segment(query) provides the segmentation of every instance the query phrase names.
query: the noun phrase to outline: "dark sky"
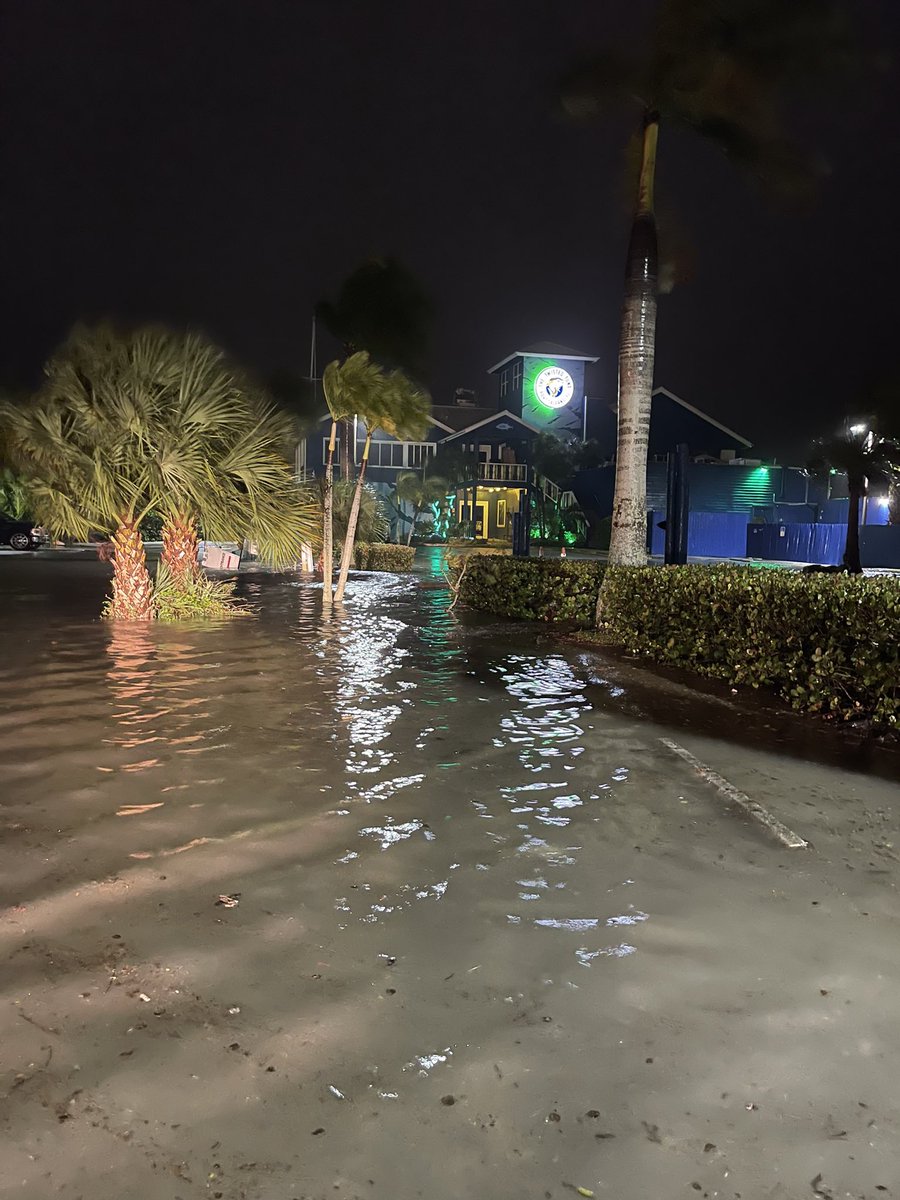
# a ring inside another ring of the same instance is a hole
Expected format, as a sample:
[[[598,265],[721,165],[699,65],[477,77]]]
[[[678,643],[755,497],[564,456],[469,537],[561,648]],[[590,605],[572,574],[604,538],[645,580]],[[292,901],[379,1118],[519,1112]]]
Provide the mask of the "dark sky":
[[[77,318],[153,319],[201,328],[258,371],[307,366],[311,309],[371,253],[396,254],[418,274],[436,299],[439,316],[431,383],[436,402],[447,402],[455,385],[489,389],[484,369],[524,342],[550,339],[599,354],[595,388],[610,400],[615,394],[617,328],[628,221],[622,202],[622,153],[630,131],[628,112],[604,126],[572,126],[555,109],[553,83],[566,63],[589,47],[639,36],[653,0],[434,0],[2,0],[0,39],[3,297],[0,379],[15,386],[34,381],[43,358]],[[775,453],[794,451],[852,407],[868,381],[900,378],[896,364],[900,86],[894,71],[882,71],[851,92],[805,105],[797,129],[813,138],[831,171],[812,209],[801,216],[779,212],[708,146],[663,130],[658,199],[675,209],[693,247],[692,280],[661,301],[656,380]],[[896,0],[856,0],[867,40],[890,52],[897,36]]]

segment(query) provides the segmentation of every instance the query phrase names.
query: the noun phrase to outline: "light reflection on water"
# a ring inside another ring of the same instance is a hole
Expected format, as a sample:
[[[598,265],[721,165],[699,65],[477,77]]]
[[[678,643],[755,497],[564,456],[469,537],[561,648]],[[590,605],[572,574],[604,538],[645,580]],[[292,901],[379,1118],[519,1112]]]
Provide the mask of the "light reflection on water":
[[[85,855],[64,849],[84,841],[91,851],[91,878],[122,871],[130,861],[203,854],[203,846],[240,837],[279,843],[296,835],[305,870],[315,875],[320,942],[365,929],[408,932],[413,918],[440,941],[444,911],[469,913],[475,939],[491,931],[523,955],[528,937],[558,940],[561,965],[601,970],[634,953],[649,912],[606,896],[607,911],[586,910],[585,893],[598,900],[592,862],[600,846],[600,817],[622,789],[635,788],[619,738],[597,733],[583,678],[564,654],[535,652],[522,634],[468,627],[449,612],[447,591],[409,577],[355,576],[344,607],[322,618],[320,588],[264,576],[242,582],[242,593],[259,609],[257,619],[210,626],[135,628],[71,621],[63,599],[47,605],[41,635],[16,641],[0,670],[0,753],[6,763],[4,819],[28,850],[41,839],[54,847],[47,857],[10,858],[10,873],[21,896],[39,896],[48,887],[81,880]],[[454,1048],[438,1046],[409,1062],[423,1072],[444,1064]],[[617,943],[613,930],[628,924],[634,943]]]

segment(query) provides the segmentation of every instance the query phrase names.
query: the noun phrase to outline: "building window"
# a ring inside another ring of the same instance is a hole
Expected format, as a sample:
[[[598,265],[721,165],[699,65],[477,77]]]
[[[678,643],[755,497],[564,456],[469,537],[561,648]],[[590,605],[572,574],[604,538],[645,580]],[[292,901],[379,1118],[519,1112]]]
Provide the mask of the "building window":
[[[504,528],[507,524],[507,501],[505,497],[500,497],[497,501],[497,524],[498,528]]]
[[[512,389],[515,393],[520,387],[522,382],[523,365],[520,359],[513,364],[512,373]]]
[[[499,394],[501,398],[505,397],[507,395],[509,384],[509,373],[508,369],[504,369],[500,375],[500,385]]]
[[[371,466],[391,469],[412,468],[421,468],[427,460],[436,454],[436,443],[399,442],[382,440],[375,440],[370,444],[369,461]]]
[[[329,438],[323,438],[322,464],[326,464],[328,458]],[[335,463],[339,460],[340,452],[340,436],[336,436],[335,442],[334,459]]]
[[[407,443],[407,461],[406,465],[411,468],[418,468],[424,465],[427,460],[435,455],[436,451],[436,443]]]

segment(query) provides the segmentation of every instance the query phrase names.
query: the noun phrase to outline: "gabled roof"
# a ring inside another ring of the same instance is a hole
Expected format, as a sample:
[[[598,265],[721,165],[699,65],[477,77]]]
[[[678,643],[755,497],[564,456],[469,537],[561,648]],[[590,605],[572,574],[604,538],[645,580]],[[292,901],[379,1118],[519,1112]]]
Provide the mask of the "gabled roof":
[[[484,426],[502,418],[507,418],[534,433],[539,434],[541,430],[510,411],[505,409],[495,413],[471,425],[464,428],[441,440],[441,444],[460,438],[475,431]]]
[[[654,389],[652,393],[653,397],[662,394],[696,416],[720,430],[746,447],[752,447],[752,443],[735,432],[664,387],[659,387]]]
[[[548,357],[557,359],[583,361],[593,363],[598,361],[598,357],[582,353],[572,348],[550,341],[536,342],[527,348],[516,350],[495,365],[488,369],[488,373],[493,373],[517,357]]]

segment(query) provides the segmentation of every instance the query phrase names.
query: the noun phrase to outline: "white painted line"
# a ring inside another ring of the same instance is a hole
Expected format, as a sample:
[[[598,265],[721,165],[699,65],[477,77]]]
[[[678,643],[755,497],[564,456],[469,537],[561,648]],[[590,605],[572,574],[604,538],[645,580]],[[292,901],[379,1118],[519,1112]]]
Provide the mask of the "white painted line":
[[[692,766],[705,781],[713,786],[727,799],[764,827],[787,848],[796,849],[807,848],[809,843],[774,817],[770,812],[693,755],[686,749],[668,738],[659,738],[660,742]]]

